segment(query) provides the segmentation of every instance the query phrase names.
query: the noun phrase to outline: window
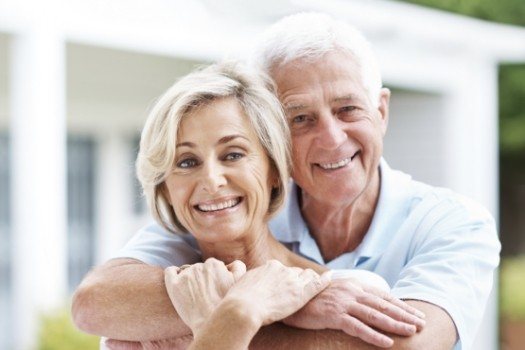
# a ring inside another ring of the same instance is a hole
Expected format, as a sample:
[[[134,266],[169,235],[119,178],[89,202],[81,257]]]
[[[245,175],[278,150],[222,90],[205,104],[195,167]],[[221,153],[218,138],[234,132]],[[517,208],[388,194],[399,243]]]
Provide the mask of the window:
[[[69,136],[67,144],[67,197],[68,219],[68,283],[69,291],[73,292],[84,276],[94,264],[95,232],[94,208],[95,198],[95,143],[90,137]]]
[[[144,214],[147,210],[147,205],[145,197],[142,194],[142,189],[139,181],[136,176],[136,172],[133,172],[133,210],[134,214],[138,216]],[[140,142],[140,134],[133,138],[132,143],[133,148],[132,149],[133,154],[132,155],[133,165],[134,165],[138,154]]]
[[[9,139],[5,133],[0,133],[0,311],[0,330],[0,349],[7,349],[12,347],[10,345],[11,323],[9,322],[12,311],[11,306],[11,266],[10,262],[11,258],[10,216],[10,190],[9,167]]]

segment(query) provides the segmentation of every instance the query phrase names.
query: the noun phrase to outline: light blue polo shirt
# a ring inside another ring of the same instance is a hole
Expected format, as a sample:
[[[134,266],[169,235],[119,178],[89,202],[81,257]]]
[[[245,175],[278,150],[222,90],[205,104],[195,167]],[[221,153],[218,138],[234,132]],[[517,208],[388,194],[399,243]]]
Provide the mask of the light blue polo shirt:
[[[381,183],[379,201],[370,227],[362,243],[352,252],[346,253],[329,262],[325,262],[315,241],[311,236],[300,212],[298,200],[298,187],[292,183],[289,197],[285,207],[270,223],[270,228],[275,237],[293,251],[332,269],[344,269],[357,268],[374,272],[382,276],[392,288],[392,292],[397,298],[422,300],[436,305],[447,311],[455,323],[460,340],[454,349],[470,349],[480,323],[493,282],[493,273],[499,262],[500,245],[494,221],[490,214],[478,204],[447,189],[432,187],[413,180],[409,175],[391,169],[382,158],[380,165]],[[135,258],[146,263],[163,267],[193,263],[201,261],[200,252],[195,241],[190,235],[180,236],[169,233],[156,224],[141,229],[114,258],[121,257]]]

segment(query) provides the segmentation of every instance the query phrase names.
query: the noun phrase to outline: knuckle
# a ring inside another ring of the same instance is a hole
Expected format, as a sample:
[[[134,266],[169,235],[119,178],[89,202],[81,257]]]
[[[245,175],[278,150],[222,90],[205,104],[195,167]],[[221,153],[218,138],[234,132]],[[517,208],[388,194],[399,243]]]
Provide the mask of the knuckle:
[[[370,310],[367,315],[367,320],[368,320],[370,324],[377,324],[380,319],[380,317],[378,313],[374,310]]]
[[[278,260],[273,259],[271,260],[270,260],[266,263],[271,267],[280,267],[280,265],[282,265]]]
[[[379,311],[383,313],[385,313],[389,310],[389,306],[388,303],[384,302],[385,301],[380,301],[377,306]]]

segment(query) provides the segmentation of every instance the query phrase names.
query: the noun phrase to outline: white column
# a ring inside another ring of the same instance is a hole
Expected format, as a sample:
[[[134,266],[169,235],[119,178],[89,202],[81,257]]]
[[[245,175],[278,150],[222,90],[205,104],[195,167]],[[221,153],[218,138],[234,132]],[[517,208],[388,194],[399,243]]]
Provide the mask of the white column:
[[[100,264],[108,259],[123,246],[133,232],[131,222],[133,206],[132,178],[134,171],[130,142],[124,137],[116,132],[108,132],[100,136],[98,145],[97,203],[97,215],[98,221],[96,259],[96,263]]]
[[[66,187],[65,168],[66,164],[65,89],[64,41],[56,31],[42,24],[13,35],[10,50],[10,91],[12,155],[11,179],[12,183],[13,295],[13,331],[14,349],[34,349],[39,315],[66,301],[67,260],[66,247]]]
[[[474,55],[466,57],[463,65],[456,75],[455,88],[449,98],[447,129],[447,158],[448,162],[445,167],[447,174],[447,186],[474,199],[482,204],[493,214],[497,221],[499,216],[498,191],[499,176],[498,169],[498,138],[497,67],[495,62],[478,60],[481,55]],[[498,348],[497,273],[492,293],[489,299],[485,314],[474,343],[473,349],[490,350]]]

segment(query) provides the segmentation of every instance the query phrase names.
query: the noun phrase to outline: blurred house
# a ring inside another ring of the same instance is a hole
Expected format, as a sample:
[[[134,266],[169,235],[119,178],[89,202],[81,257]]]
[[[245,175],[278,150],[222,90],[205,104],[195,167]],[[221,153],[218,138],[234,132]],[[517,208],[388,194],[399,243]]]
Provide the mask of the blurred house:
[[[374,0],[277,1],[207,0],[105,0],[53,0],[49,1],[5,0],[0,3],[0,349],[34,349],[39,313],[64,305],[83,276],[91,267],[106,260],[139,228],[150,220],[134,176],[133,164],[141,128],[151,103],[177,78],[201,64],[227,57],[245,57],[258,34],[282,16],[301,11],[323,11],[356,25],[372,42],[380,59],[385,85],[393,89],[390,124],[385,145],[385,156],[391,166],[408,172],[417,179],[436,185],[449,187],[481,202],[498,217],[497,72],[499,62],[525,61],[525,29],[495,24],[390,1]],[[496,301],[492,297],[474,349],[497,348],[497,322]]]

